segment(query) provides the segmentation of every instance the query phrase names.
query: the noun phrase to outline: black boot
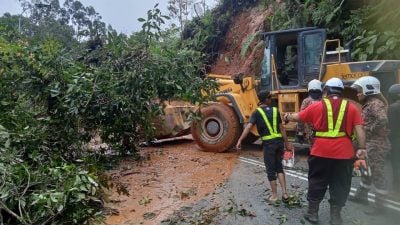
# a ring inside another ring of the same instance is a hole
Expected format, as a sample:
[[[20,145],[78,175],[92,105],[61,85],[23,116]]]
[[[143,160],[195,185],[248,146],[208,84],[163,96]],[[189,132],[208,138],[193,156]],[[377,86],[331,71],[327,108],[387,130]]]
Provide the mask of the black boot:
[[[330,206],[330,224],[333,225],[341,225],[343,222],[341,215],[341,209],[343,208],[336,205],[332,204]]]
[[[375,196],[375,202],[372,208],[368,210],[364,211],[365,214],[373,216],[381,215],[386,213],[385,207],[384,204],[384,199],[385,195],[379,194],[377,193]]]
[[[317,224],[318,222],[319,217],[318,216],[319,206],[319,202],[309,201],[309,204],[307,212],[304,214],[304,218],[308,221],[314,224]]]
[[[367,205],[369,204],[368,199],[368,192],[369,190],[363,187],[359,187],[356,192],[355,195],[356,196],[349,196],[349,200],[354,202]]]

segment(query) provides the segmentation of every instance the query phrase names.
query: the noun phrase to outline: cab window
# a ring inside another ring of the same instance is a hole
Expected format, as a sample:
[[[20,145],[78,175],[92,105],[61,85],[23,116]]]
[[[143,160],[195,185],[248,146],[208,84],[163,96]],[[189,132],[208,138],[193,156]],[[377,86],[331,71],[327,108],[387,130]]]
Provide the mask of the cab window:
[[[305,36],[304,49],[304,57],[305,65],[310,65],[319,64],[320,62],[320,53],[319,49],[321,48],[321,44],[322,38],[320,34],[318,33],[314,33],[316,34],[310,34]]]

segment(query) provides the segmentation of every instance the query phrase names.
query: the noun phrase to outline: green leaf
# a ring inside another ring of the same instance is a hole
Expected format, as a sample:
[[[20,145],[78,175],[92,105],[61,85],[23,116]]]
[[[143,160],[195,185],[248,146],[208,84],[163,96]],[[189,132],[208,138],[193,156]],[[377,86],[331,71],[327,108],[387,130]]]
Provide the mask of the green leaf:
[[[376,51],[377,54],[380,55],[387,51],[388,49],[388,47],[386,46],[380,46]]]
[[[372,55],[374,51],[374,45],[370,45],[368,46],[367,46],[366,50],[367,54]]]
[[[86,195],[83,193],[78,193],[76,194],[77,202],[83,201],[81,200],[85,199]]]
[[[7,139],[4,146],[7,150],[9,148],[11,143],[11,139]]]
[[[77,186],[81,184],[82,183],[81,179],[79,175],[76,175],[75,182],[74,181],[74,186]]]
[[[61,212],[64,208],[64,205],[60,204],[57,208],[57,212]]]
[[[147,21],[143,18],[138,18],[137,20],[140,22],[144,22]]]
[[[255,38],[260,32],[259,30],[258,32],[254,33],[249,36],[248,37],[244,43],[241,49],[241,50],[240,54],[242,58],[245,57],[246,54],[251,44]]]
[[[50,194],[50,198],[52,202],[57,203],[58,201],[56,197],[52,194]]]
[[[89,175],[88,177],[87,177],[89,182],[95,186],[98,187],[97,181],[96,183]]]
[[[360,60],[362,61],[366,61],[368,56],[366,55],[368,54],[362,53],[360,55]]]
[[[387,46],[392,49],[391,47],[395,47],[397,45],[398,41],[398,39],[394,37],[391,37],[391,39],[390,37],[386,43]]]
[[[365,43],[369,42],[374,39],[375,39],[376,42],[377,35],[372,35],[370,36],[365,37],[367,38],[362,38],[362,40],[357,44],[361,45]]]

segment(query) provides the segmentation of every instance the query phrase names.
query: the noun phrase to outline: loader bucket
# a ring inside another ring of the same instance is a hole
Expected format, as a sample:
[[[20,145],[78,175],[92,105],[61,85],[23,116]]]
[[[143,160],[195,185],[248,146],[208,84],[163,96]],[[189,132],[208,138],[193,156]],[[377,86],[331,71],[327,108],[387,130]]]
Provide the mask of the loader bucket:
[[[190,130],[191,122],[188,117],[190,111],[195,111],[198,107],[186,103],[178,105],[175,103],[168,103],[164,110],[164,114],[158,117],[153,123],[156,129],[156,134],[155,138],[159,139],[177,137],[189,134]]]

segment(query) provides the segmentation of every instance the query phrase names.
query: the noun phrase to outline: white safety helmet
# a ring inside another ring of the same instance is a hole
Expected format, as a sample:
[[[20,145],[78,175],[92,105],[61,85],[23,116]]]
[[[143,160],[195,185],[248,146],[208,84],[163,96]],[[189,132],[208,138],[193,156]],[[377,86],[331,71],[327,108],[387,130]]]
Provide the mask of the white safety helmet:
[[[353,88],[360,87],[362,90],[363,95],[367,96],[370,95],[379,94],[380,92],[380,82],[377,78],[370,76],[365,76],[358,79],[353,83],[351,87]]]
[[[322,91],[322,83],[318,80],[316,79],[311,80],[308,84],[308,91],[313,90],[318,90]]]
[[[338,78],[334,77],[332,78],[331,78],[326,82],[325,87],[331,87],[335,88],[344,89],[344,86],[342,80]]]

